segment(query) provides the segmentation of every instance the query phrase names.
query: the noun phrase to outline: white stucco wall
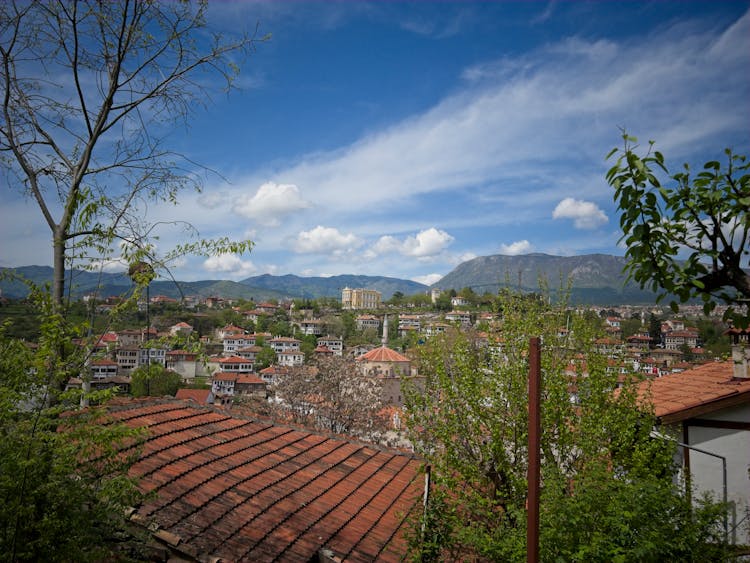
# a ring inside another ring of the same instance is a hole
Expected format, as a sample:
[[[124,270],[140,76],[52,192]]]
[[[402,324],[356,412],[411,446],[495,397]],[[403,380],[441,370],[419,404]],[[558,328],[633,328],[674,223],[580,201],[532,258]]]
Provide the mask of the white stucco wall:
[[[750,545],[750,431],[746,430],[707,427],[688,425],[688,443],[692,446],[726,457],[727,463],[727,497],[732,506],[729,517],[730,542]],[[723,493],[723,483],[722,460],[694,450],[689,453],[690,471],[696,497],[704,492],[711,492],[716,500],[721,500]],[[703,420],[710,420],[740,422],[750,422],[750,404],[720,411],[699,417]]]

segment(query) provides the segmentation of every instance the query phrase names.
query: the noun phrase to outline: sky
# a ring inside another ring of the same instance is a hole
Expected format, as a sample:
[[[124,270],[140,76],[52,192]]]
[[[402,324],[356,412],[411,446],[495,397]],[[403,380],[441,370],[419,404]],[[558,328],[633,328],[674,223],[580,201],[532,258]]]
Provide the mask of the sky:
[[[224,279],[238,281],[259,274],[318,276],[345,274],[379,275],[433,283],[464,261],[479,256],[539,252],[556,255],[624,254],[616,206],[605,178],[608,151],[620,145],[623,128],[642,143],[653,139],[672,169],[722,159],[725,147],[750,156],[750,2],[613,2],[224,2],[211,4],[209,24],[214,30],[232,34],[247,30],[273,34],[246,61],[232,93],[213,92],[207,105],[194,108],[187,127],[177,124],[165,136],[172,147],[209,169],[201,193],[182,192],[177,206],[150,206],[144,213],[150,221],[187,221],[203,236],[254,240],[250,254],[187,258],[172,265],[172,275],[181,280]],[[50,233],[34,203],[6,184],[0,193],[0,266],[51,265]],[[160,250],[182,241],[180,232],[166,230],[159,239]]]

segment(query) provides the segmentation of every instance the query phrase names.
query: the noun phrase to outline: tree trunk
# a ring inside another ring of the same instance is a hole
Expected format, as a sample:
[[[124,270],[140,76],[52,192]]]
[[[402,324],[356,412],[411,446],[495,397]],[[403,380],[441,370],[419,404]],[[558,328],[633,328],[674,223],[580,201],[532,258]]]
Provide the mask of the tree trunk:
[[[52,299],[55,312],[61,312],[63,308],[63,300],[65,292],[65,242],[64,233],[60,226],[56,226],[53,232],[53,276]]]

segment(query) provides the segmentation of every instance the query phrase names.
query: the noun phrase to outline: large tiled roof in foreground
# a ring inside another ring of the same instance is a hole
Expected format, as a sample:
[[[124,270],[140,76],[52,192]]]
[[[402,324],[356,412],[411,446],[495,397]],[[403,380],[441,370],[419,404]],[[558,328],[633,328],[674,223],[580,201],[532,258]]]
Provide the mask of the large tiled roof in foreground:
[[[740,380],[733,377],[733,362],[711,362],[683,372],[668,375],[639,384],[639,393],[645,400],[649,398],[653,403],[656,415],[665,423],[672,423],[708,414],[720,409],[750,402],[750,379]]]
[[[411,456],[313,432],[250,419],[234,417],[228,413],[172,399],[120,400],[112,403],[108,411],[131,427],[148,427],[149,436],[131,472],[139,477],[142,490],[155,494],[136,513],[160,525],[155,535],[183,554],[202,560],[243,561],[310,561],[324,547],[344,561],[399,561],[405,557],[408,520],[419,511],[423,482],[420,461]]]

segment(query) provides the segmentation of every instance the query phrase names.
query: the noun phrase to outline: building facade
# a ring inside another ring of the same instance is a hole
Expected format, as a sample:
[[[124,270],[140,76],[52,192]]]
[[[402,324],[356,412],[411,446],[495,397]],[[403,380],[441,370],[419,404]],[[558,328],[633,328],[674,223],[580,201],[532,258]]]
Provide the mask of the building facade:
[[[346,286],[342,291],[342,309],[376,309],[380,307],[382,295],[379,291],[361,288],[353,289]]]

